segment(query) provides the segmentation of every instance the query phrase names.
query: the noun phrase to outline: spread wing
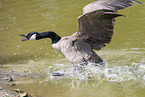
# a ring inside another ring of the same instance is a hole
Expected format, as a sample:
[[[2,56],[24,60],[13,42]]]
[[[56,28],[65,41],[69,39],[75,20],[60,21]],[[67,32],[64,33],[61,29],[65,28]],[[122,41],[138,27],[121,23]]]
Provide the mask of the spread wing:
[[[116,11],[119,10],[123,9],[127,7],[132,6],[131,3],[135,2],[141,4],[140,2],[132,0],[99,0],[92,3],[91,3],[84,7],[83,11],[83,15],[79,16],[78,19],[79,25],[79,29],[77,33],[76,34],[76,39],[74,45],[77,46],[77,44],[81,44],[76,42],[79,42],[81,40],[82,42],[82,40],[91,45],[91,48],[94,49],[98,50],[105,46],[106,43],[110,43],[111,39],[113,35],[113,31],[115,19],[115,17],[122,16],[121,14],[116,14]]]

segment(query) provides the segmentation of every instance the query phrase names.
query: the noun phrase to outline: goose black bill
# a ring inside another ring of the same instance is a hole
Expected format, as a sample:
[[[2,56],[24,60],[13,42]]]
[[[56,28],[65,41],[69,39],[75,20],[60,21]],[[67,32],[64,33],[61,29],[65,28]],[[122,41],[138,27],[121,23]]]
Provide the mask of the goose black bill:
[[[25,37],[21,39],[21,42],[28,40],[27,35],[28,34],[21,34],[19,35]]]

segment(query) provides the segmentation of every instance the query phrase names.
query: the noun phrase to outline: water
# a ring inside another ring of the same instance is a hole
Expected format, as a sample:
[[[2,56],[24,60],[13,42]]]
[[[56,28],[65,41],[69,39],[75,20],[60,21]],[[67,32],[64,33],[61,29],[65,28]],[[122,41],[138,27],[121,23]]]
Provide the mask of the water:
[[[51,30],[57,32],[61,36],[67,36],[72,34],[77,31],[78,26],[77,17],[82,14],[82,8],[87,4],[93,1],[81,0],[43,0],[0,0],[0,45],[0,65],[4,65],[11,73],[10,74],[15,77],[16,83],[15,88],[19,88],[25,91],[27,91],[35,96],[40,97],[91,97],[107,97],[143,97],[145,89],[145,58],[144,60],[145,52],[145,42],[144,35],[145,27],[144,29],[145,21],[144,5],[135,4],[131,7],[118,12],[127,16],[125,18],[121,17],[116,19],[115,26],[114,35],[111,43],[101,50],[100,51],[96,51],[101,57],[105,61],[105,65],[101,67],[93,67],[90,63],[83,72],[77,71],[74,72],[74,68],[64,56],[60,53],[54,50],[51,46],[51,39],[46,39],[35,41],[20,42],[21,36],[20,38],[19,34],[24,34],[33,31],[43,32],[44,31]],[[61,77],[54,77],[50,75],[54,72],[60,72],[66,74]],[[139,1],[145,4],[143,0]]]

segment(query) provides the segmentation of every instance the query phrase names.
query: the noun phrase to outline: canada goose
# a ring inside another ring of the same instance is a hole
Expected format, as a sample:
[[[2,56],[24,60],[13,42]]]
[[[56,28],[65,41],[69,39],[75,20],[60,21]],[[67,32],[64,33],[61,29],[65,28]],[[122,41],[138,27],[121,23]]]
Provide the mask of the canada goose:
[[[119,16],[124,16],[115,12],[118,10],[120,10],[133,5],[130,4],[134,2],[140,4],[143,4],[139,2],[134,0],[99,0],[86,5],[83,9],[83,15],[82,15],[78,17],[79,27],[78,32],[77,32],[70,36],[64,37],[61,38],[61,37],[54,32],[53,31],[49,31],[41,33],[35,32],[31,32],[27,34],[22,34],[20,35],[26,37],[21,40],[23,41],[36,39],[34,40],[38,40],[44,38],[50,38],[52,41],[52,47],[57,50],[64,54],[69,61],[73,64],[84,63],[90,62],[93,63],[102,64],[103,62],[103,60],[92,50],[99,50],[103,47],[106,46],[106,43],[110,43],[111,39],[113,35],[113,30],[114,26],[115,18]]]

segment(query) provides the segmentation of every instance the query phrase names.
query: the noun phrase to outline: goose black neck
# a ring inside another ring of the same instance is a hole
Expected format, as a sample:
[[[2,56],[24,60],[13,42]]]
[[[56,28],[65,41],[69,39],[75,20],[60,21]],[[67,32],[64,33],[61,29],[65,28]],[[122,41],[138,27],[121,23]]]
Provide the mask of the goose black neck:
[[[52,40],[52,44],[56,43],[62,38],[54,32],[50,31],[46,31],[48,32],[39,33],[36,38],[36,40],[37,40],[45,38],[50,38]]]

